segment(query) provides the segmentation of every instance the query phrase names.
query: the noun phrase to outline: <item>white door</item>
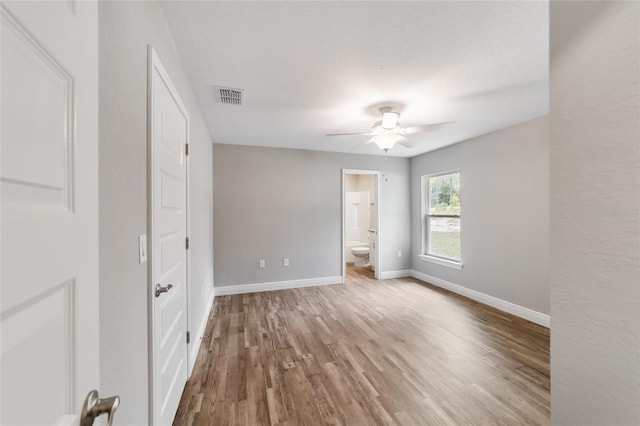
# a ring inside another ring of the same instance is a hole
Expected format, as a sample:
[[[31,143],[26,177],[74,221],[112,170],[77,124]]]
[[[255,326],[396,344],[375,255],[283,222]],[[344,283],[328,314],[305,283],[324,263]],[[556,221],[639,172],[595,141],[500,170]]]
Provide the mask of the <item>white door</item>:
[[[153,340],[153,363],[154,415],[153,424],[158,425],[172,424],[188,374],[186,329],[187,330],[187,257],[186,253],[187,197],[187,159],[185,150],[188,139],[189,123],[188,114],[155,51],[149,48],[150,72],[150,160],[152,194],[150,202],[151,216],[151,285]]]
[[[2,2],[1,9],[1,216],[1,375],[2,379],[0,424],[5,425],[27,425],[76,424],[86,394],[99,385],[98,248],[98,68],[97,3],[68,0],[53,2]]]

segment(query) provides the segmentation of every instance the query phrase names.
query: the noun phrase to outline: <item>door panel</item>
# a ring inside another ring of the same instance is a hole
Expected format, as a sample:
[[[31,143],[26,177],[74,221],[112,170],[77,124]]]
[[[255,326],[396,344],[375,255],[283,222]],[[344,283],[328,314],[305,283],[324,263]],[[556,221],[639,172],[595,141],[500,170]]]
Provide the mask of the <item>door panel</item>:
[[[85,394],[99,384],[98,272],[97,123],[97,5],[92,2],[53,1],[49,2],[1,2],[1,133],[1,260],[0,317],[2,338],[0,424],[53,424],[62,419],[72,421],[80,411]]]
[[[3,105],[7,106],[3,113],[3,135],[10,136],[3,143],[3,158],[2,169],[4,202],[19,209],[48,207],[53,210],[61,209],[70,210],[72,197],[70,185],[73,179],[71,158],[73,119],[73,79],[47,49],[29,34],[27,30],[15,19],[5,11],[2,24],[2,73]]]
[[[187,258],[186,253],[187,197],[186,193],[187,165],[184,147],[188,140],[188,115],[177,93],[154,51],[151,49],[150,57],[151,63],[151,130],[152,216],[151,287],[154,292],[156,284],[166,287],[170,284],[172,288],[156,297],[153,293],[154,378],[154,423],[158,425],[172,424],[188,373],[186,334],[187,324],[186,306]]]

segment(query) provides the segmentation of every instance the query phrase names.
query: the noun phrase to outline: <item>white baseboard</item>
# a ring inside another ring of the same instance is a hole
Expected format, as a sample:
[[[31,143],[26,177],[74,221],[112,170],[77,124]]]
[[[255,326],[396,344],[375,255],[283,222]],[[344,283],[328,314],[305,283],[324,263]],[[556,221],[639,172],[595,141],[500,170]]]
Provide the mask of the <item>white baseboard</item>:
[[[393,279],[398,278],[409,277],[413,276],[412,274],[413,270],[399,270],[395,271],[384,271],[380,273],[380,279]]]
[[[342,284],[342,276],[334,276],[332,277],[326,277],[306,279],[262,283],[237,285],[223,286],[216,287],[216,296],[230,295],[269,291],[288,289],[307,287],[327,285]]]
[[[206,328],[215,297],[215,287],[213,287],[212,293],[206,305],[205,310],[205,314],[202,320],[197,332],[191,336],[193,343],[189,353],[189,361],[188,376],[190,376],[195,365],[195,363]]]
[[[447,281],[415,270],[412,270],[410,275],[415,278],[445,289],[506,312],[548,328],[550,327],[550,315],[544,314],[522,306],[470,289]]]

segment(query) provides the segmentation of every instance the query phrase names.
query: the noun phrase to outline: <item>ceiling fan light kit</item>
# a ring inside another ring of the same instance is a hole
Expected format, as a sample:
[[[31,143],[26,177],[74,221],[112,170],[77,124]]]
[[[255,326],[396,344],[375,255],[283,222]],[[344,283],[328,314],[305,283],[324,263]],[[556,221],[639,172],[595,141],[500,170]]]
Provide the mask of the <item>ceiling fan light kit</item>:
[[[370,133],[343,133],[327,134],[327,136],[365,135],[374,137],[350,150],[352,151],[358,149],[372,142],[376,144],[380,149],[386,153],[398,142],[402,145],[408,148],[412,148],[415,144],[407,140],[403,135],[416,133],[433,129],[442,125],[453,123],[453,121],[429,124],[425,125],[406,128],[399,127],[399,112],[393,112],[391,107],[383,107],[379,109],[382,116],[382,120],[375,122]]]
[[[395,143],[403,139],[401,135],[385,133],[384,134],[378,135],[373,138],[372,141],[377,144],[380,149],[386,153],[395,145]]]

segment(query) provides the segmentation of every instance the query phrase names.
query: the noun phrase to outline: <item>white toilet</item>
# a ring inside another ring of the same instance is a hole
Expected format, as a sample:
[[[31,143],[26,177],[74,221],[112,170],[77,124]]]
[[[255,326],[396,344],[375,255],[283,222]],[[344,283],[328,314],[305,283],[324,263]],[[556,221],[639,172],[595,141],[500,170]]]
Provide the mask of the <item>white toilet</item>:
[[[351,252],[354,256],[354,266],[366,266],[369,262],[369,255],[370,251],[369,247],[365,246],[358,247],[352,247]]]

